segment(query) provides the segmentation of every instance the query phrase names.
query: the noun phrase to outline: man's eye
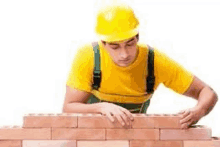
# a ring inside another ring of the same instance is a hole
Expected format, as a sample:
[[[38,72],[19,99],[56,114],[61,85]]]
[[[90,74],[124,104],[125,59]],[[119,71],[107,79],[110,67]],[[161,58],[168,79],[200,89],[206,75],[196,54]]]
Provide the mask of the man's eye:
[[[135,44],[133,43],[129,44],[126,45],[130,46],[133,46]]]
[[[117,49],[119,47],[117,46],[115,46],[110,48],[114,49]]]

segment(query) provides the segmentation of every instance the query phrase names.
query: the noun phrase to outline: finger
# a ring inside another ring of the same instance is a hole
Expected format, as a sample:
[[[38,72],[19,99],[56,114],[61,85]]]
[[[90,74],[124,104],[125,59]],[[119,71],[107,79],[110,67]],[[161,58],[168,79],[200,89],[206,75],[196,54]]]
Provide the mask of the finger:
[[[133,122],[134,118],[131,112],[128,110],[124,108],[121,108],[121,112],[122,110],[130,119],[131,120],[132,120]]]
[[[192,124],[193,121],[191,119],[187,124],[187,128],[189,128]]]
[[[190,127],[192,123],[192,120],[189,121],[181,125],[182,130],[183,129],[186,129]]]
[[[182,124],[187,122],[191,120],[193,115],[190,113],[190,114],[186,116],[186,117],[181,119],[180,122]]]
[[[186,111],[185,110],[181,110],[181,111],[176,114],[182,114]]]
[[[181,125],[181,129],[187,129],[188,127],[187,128],[188,124],[187,123],[183,123],[185,124]]]
[[[122,125],[123,127],[125,124],[124,119],[123,121],[121,114],[119,113],[121,112],[116,110],[114,113],[114,114],[117,119]],[[122,113],[122,115],[123,115],[123,114]],[[125,114],[124,113],[124,115],[125,115]]]
[[[111,120],[109,121],[114,122],[114,117],[109,113],[104,114],[108,116],[107,117]]]
[[[190,114],[190,110],[186,110],[182,115],[181,117],[184,118],[188,115]]]
[[[126,112],[125,114],[121,109],[118,109],[119,116],[120,115],[123,119],[124,120],[123,123],[124,121],[127,125],[128,127],[130,125],[130,121],[127,115],[126,116]]]
[[[121,108],[121,112],[124,113],[126,118],[122,118],[125,120],[126,120],[127,125],[130,129],[132,126],[131,120],[132,122],[134,120],[133,116],[130,112],[129,110],[122,110]],[[132,118],[129,117],[130,114]]]
[[[181,129],[187,129],[189,124],[190,123],[185,123],[181,125]]]
[[[197,120],[195,121],[193,121],[192,124],[193,125],[197,123],[199,121]]]

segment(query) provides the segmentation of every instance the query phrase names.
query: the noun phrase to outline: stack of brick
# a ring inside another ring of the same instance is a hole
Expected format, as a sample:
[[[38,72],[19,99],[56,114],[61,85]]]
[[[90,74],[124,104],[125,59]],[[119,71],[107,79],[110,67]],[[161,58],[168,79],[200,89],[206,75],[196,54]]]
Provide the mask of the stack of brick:
[[[212,137],[211,129],[204,126],[195,126],[188,129],[180,129],[180,116],[176,115],[164,115],[134,114],[134,121],[129,122],[133,125],[129,127],[124,127],[116,120],[115,122],[111,122],[108,117],[100,114],[82,113],[64,113],[62,114],[29,114],[24,116],[23,125],[21,128],[20,126],[4,127],[0,128],[0,147],[99,147],[141,147],[220,147],[220,138],[216,137]]]

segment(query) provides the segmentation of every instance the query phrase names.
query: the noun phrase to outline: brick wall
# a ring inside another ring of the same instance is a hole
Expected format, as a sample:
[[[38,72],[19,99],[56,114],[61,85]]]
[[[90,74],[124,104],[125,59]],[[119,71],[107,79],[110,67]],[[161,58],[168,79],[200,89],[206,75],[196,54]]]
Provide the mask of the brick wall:
[[[100,147],[171,147],[220,147],[220,138],[216,137],[212,137],[211,129],[204,126],[197,125],[189,128],[190,129],[180,129],[180,125],[179,123],[180,117],[176,115],[156,115],[138,114],[134,114],[134,121],[130,122],[132,126],[122,126],[117,120],[113,123],[105,116],[100,114],[82,113],[64,113],[62,114],[28,114],[23,117],[23,126],[4,126],[0,128],[0,147]]]

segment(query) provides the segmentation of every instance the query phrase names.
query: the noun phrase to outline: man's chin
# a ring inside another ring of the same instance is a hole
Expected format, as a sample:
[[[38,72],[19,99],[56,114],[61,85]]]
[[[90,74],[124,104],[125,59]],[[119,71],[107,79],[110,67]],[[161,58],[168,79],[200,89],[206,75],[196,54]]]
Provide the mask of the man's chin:
[[[120,67],[125,67],[129,66],[130,63],[122,63],[118,64]]]

